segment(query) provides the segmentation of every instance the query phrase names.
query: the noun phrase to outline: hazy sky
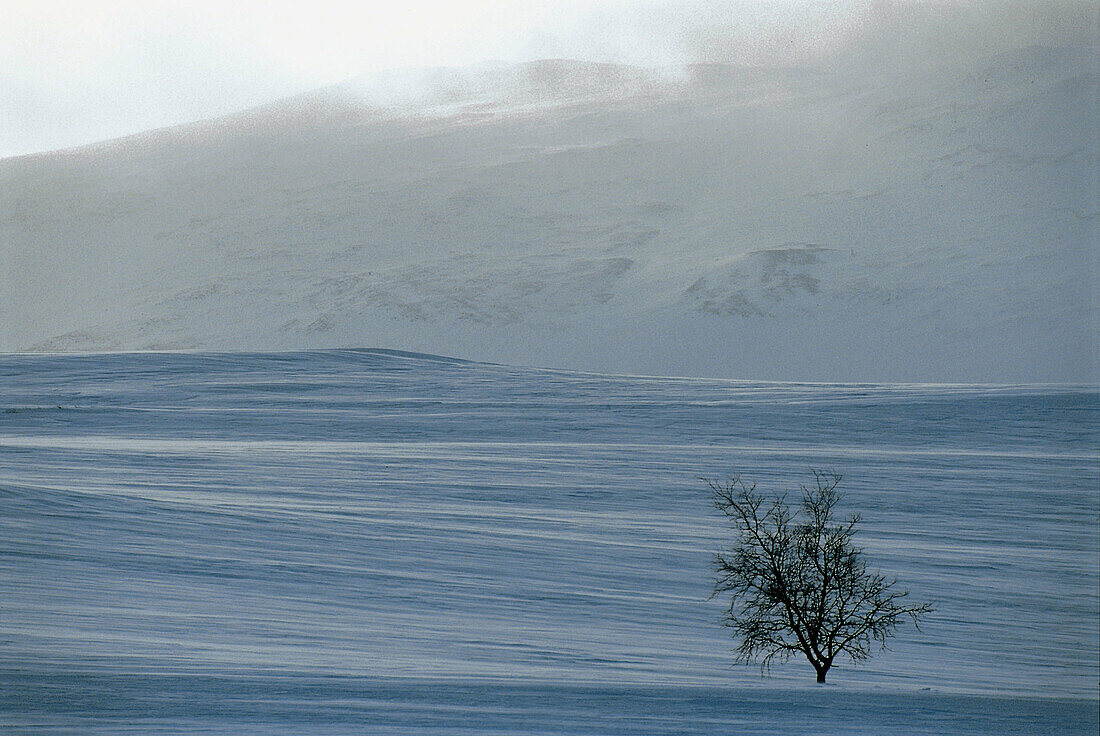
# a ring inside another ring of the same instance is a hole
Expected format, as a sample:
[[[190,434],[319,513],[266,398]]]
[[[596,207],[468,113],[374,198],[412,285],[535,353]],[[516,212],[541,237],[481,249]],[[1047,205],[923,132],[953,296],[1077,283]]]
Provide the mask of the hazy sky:
[[[881,0],[755,0],[511,0],[411,0],[376,2],[365,0],[143,0],[0,0],[0,157],[59,148],[221,114],[379,69],[568,57],[658,66],[694,61],[759,62],[780,59],[805,60],[842,46],[874,26],[887,30],[877,43],[892,48],[903,40],[892,36],[914,11],[940,13],[951,19],[937,30],[972,24],[991,39],[1034,32],[1056,38],[1067,29],[1052,26],[1042,3],[885,2]],[[1076,4],[1087,30],[1095,5]]]

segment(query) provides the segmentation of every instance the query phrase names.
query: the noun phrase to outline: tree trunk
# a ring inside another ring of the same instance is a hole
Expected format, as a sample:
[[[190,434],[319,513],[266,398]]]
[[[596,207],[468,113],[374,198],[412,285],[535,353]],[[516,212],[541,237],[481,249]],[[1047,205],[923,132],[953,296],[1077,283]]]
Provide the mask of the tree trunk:
[[[826,675],[829,669],[829,665],[823,665],[815,667],[817,673],[816,682],[819,683],[826,683]]]

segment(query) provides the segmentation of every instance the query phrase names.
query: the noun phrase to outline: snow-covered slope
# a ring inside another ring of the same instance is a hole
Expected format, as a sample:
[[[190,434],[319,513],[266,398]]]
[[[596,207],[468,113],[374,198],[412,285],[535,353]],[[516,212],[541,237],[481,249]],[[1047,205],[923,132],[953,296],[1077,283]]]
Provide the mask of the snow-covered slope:
[[[499,361],[630,372],[831,380],[1096,380],[1097,77],[1090,57],[1066,49],[1030,48],[973,63],[875,71],[853,63],[818,69],[761,69],[706,65],[663,71],[565,61],[377,75],[221,119],[66,151],[0,161],[0,351],[172,348],[290,348],[379,345]]]

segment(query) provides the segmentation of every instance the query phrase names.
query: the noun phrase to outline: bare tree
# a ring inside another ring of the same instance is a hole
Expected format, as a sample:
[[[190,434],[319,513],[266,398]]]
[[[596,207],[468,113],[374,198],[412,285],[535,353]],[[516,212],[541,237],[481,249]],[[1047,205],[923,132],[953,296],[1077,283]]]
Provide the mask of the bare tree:
[[[851,542],[861,516],[857,514],[843,520],[833,519],[841,476],[813,470],[814,486],[802,486],[802,504],[793,510],[784,497],[767,500],[737,476],[724,483],[706,481],[713,492],[715,507],[725,515],[739,536],[733,548],[714,557],[718,575],[713,595],[732,594],[724,620],[739,638],[738,661],[759,661],[765,670],[773,660],[783,660],[801,652],[815,668],[818,683],[823,683],[837,656],[843,653],[856,662],[868,659],[874,648],[885,648],[887,640],[907,617],[919,628],[920,619],[932,609],[929,605],[906,605],[907,591],[895,590],[896,581],[867,570],[861,550]]]

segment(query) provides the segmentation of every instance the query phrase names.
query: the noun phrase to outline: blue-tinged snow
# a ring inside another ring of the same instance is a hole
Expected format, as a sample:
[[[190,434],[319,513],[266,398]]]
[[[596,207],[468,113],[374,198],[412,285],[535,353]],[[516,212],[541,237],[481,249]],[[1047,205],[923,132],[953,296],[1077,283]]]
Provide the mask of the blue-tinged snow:
[[[0,731],[31,734],[674,733],[1095,733],[1100,670],[1099,397],[1094,387],[914,385],[819,385],[609,376],[511,368],[384,351],[283,353],[0,356]],[[864,514],[861,542],[873,564],[937,607],[922,632],[903,628],[890,650],[858,668],[841,661],[825,687],[813,686],[810,665],[793,660],[763,680],[757,667],[731,667],[732,640],[720,624],[722,602],[709,599],[711,554],[728,538],[700,479],[740,471],[767,490],[794,490],[812,466],[844,473],[847,508]]]

